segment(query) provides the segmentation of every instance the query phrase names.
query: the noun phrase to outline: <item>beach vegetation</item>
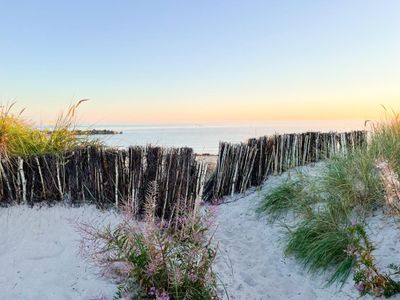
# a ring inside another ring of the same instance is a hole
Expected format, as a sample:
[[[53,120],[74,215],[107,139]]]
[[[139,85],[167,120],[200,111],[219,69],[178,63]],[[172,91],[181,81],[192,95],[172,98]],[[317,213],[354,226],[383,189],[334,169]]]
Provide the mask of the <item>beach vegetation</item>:
[[[353,258],[348,256],[345,251],[353,239],[347,228],[348,219],[341,219],[333,208],[320,213],[314,213],[312,217],[305,219],[298,224],[294,229],[289,232],[287,237],[286,254],[295,256],[310,272],[317,273],[329,269],[333,270],[329,283],[338,282],[344,282],[348,277],[354,263]]]
[[[391,276],[399,273],[399,269],[393,264],[394,273],[382,272],[376,267],[373,255],[374,248],[368,239],[365,229],[367,222],[373,211],[381,208],[385,211],[388,197],[399,197],[398,185],[386,186],[388,181],[396,181],[400,173],[400,118],[396,113],[392,119],[373,124],[368,143],[360,148],[350,151],[345,155],[341,154],[325,161],[323,171],[311,180],[304,176],[300,176],[285,182],[271,190],[262,201],[259,210],[269,215],[273,220],[291,210],[298,211],[298,207],[307,207],[308,214],[297,214],[295,225],[291,227],[287,226],[286,253],[297,258],[308,271],[314,273],[331,272],[328,284],[336,283],[344,283],[353,271],[355,286],[363,294],[369,293],[375,296],[390,296],[400,292],[399,284]],[[378,165],[383,163],[385,168],[383,172]],[[309,191],[308,186],[313,186],[311,197]],[[385,180],[389,172],[391,180]],[[303,199],[313,199],[309,203]],[[393,195],[387,195],[388,191]]]
[[[15,103],[0,107],[0,155],[3,157],[15,155],[20,156],[36,155],[50,153],[55,153],[68,150],[87,145],[99,144],[99,142],[94,140],[90,141],[86,136],[78,136],[73,130],[75,126],[76,118],[76,114],[79,107],[85,100],[81,100],[69,107],[65,112],[60,114],[52,128],[46,129],[40,129],[30,120],[23,116],[24,110],[16,112]]]
[[[174,222],[161,222],[157,220],[147,220],[147,222],[138,222],[128,213],[124,212],[124,221],[114,228],[97,228],[90,224],[80,225],[83,234],[82,247],[88,258],[102,269],[106,275],[110,275],[118,279],[120,283],[114,299],[176,299],[218,299],[218,290],[217,277],[212,268],[217,252],[217,245],[212,241],[213,234],[208,234],[211,225],[212,211],[192,216],[181,216]]]
[[[271,218],[274,221],[290,212],[298,213],[304,215],[309,215],[312,213],[312,209],[311,205],[313,204],[315,199],[311,193],[306,190],[306,178],[297,173],[298,177],[286,179],[283,183],[274,187],[266,194],[258,207],[258,212],[268,214]]]
[[[349,228],[354,238],[352,244],[348,247],[347,254],[355,260],[354,270],[355,268],[353,279],[355,283],[354,287],[359,291],[361,295],[369,294],[375,297],[379,297],[383,296],[387,298],[399,293],[400,293],[400,281],[395,280],[395,276],[400,275],[400,266],[393,264],[389,265],[388,268],[391,272],[382,272],[375,263],[375,259],[372,252],[376,249],[370,241],[363,227],[359,224],[355,223]]]

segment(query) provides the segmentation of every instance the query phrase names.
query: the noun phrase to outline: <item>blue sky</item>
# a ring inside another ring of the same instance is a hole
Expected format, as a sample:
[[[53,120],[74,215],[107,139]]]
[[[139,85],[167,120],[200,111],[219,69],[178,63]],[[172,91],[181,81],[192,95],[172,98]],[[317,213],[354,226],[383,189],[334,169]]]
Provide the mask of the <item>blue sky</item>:
[[[396,108],[400,102],[400,1],[166,1],[79,1],[1,1],[0,34],[0,98],[1,102],[14,101],[36,120],[47,122],[70,103],[83,98],[91,99],[82,109],[81,119],[89,122],[138,123],[164,123],[224,121],[265,121],[276,119],[367,118],[375,116],[381,103]]]

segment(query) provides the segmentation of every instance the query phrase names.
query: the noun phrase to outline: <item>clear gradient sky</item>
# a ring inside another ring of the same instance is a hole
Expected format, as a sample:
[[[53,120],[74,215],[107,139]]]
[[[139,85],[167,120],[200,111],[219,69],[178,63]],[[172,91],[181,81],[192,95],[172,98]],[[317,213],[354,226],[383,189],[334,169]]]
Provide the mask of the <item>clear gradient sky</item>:
[[[382,114],[380,104],[400,109],[400,0],[275,1],[269,0],[203,0],[199,1],[133,0],[104,1],[100,0],[66,0],[6,1],[0,0],[0,98],[2,102],[17,101],[19,107],[26,107],[28,115],[40,122],[49,122],[63,107],[82,98],[91,98],[81,109],[81,121],[93,123],[175,123],[238,122],[278,120],[339,119],[370,119]]]

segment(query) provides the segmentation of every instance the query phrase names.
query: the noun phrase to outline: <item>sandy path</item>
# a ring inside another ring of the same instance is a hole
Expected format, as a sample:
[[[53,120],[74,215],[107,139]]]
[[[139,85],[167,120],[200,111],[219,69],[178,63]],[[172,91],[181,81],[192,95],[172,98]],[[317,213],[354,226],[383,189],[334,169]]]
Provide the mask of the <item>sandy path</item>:
[[[112,299],[116,286],[109,281],[98,277],[95,270],[82,260],[79,254],[79,235],[73,226],[74,220],[91,221],[114,224],[120,218],[112,211],[102,212],[91,206],[85,206],[78,208],[68,208],[60,206],[39,209],[21,206],[0,209],[0,299],[31,300],[95,299],[101,295],[106,299]],[[288,174],[277,177],[272,177],[266,182],[261,191],[249,192],[247,196],[239,195],[227,199],[228,203],[219,206],[217,220],[219,224],[215,238],[219,242],[221,251],[215,268],[222,280],[226,285],[231,299],[305,299],[355,299],[359,296],[352,286],[351,280],[339,291],[335,285],[324,289],[326,275],[313,277],[303,270],[293,258],[283,256],[283,242],[284,230],[280,224],[270,224],[266,218],[258,216],[255,212],[257,205],[266,191],[283,180]],[[391,263],[400,263],[400,227],[399,218],[387,217],[378,212],[369,220],[368,234],[378,247],[374,253],[380,266],[385,266]],[[318,166],[303,168],[313,173],[318,172]],[[400,299],[399,296],[391,299]]]
[[[341,290],[336,286],[324,287],[328,275],[312,276],[305,271],[293,258],[283,256],[284,229],[281,224],[272,224],[264,217],[258,216],[255,211],[259,202],[264,194],[271,188],[283,180],[288,174],[272,177],[266,182],[260,191],[249,191],[248,196],[236,195],[237,200],[220,206],[217,220],[219,225],[216,234],[216,238],[220,243],[221,254],[218,259],[216,269],[223,282],[225,282],[231,299],[355,299],[359,297],[353,286],[351,277]],[[380,214],[371,219],[368,230],[370,238],[379,246],[375,253],[379,265],[386,266],[391,262],[400,262],[400,232],[399,219],[389,218]],[[312,174],[322,166],[302,168]],[[226,201],[233,201],[231,197]],[[392,299],[400,299],[399,296]],[[362,299],[369,299],[369,296]]]

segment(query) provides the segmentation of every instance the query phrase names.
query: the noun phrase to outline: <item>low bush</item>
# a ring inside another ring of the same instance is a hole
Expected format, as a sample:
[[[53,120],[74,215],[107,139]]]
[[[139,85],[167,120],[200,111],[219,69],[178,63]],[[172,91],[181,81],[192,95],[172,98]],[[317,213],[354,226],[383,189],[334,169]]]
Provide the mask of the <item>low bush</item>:
[[[370,294],[376,297],[382,297],[380,296],[390,297],[396,294],[400,293],[400,282],[393,279],[393,276],[400,274],[400,266],[393,264],[387,267],[393,271],[390,273],[380,271],[376,265],[375,260],[372,254],[374,247],[371,242],[370,242],[364,229],[360,224],[354,224],[349,228],[353,238],[353,242],[348,248],[347,253],[355,262],[355,270],[353,278],[355,283],[355,288],[359,291],[361,295]]]
[[[121,283],[116,294],[116,299],[122,298],[131,299],[177,299],[218,299],[217,290],[217,279],[212,267],[217,252],[217,248],[212,241],[212,235],[207,234],[210,214],[192,217],[180,217],[173,225],[162,222],[151,222],[141,223],[134,220],[129,216],[115,228],[108,227],[103,230],[86,224],[80,226],[83,237],[83,245],[84,252],[91,260],[102,268],[106,274],[116,276]]]

